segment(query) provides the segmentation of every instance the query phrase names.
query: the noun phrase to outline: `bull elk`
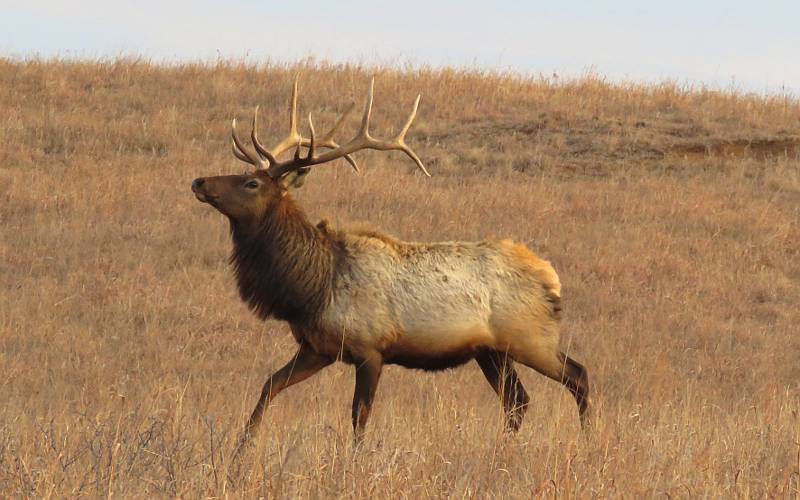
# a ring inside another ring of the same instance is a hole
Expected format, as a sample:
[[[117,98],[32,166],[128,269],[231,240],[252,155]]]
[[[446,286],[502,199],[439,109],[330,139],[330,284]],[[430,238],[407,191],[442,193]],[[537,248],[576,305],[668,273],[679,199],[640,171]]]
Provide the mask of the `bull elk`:
[[[297,127],[297,80],[291,95],[289,135],[269,150],[257,139],[257,107],[253,118],[251,136],[253,152],[246,147],[232,123],[233,154],[257,168],[251,173],[194,179],[192,189],[199,201],[207,203],[229,218],[233,244],[231,259],[241,297],[262,320],[271,317],[288,322],[299,349],[289,362],[268,378],[239,442],[239,447],[255,435],[267,405],[281,391],[308,378],[337,360],[354,365],[356,381],[352,412],[355,440],[361,441],[384,364],[427,370],[439,370],[454,367],[475,359],[492,388],[501,397],[508,430],[518,430],[530,400],[511,362],[519,362],[566,386],[577,402],[581,423],[586,425],[589,387],[586,368],[559,350],[560,281],[552,266],[523,245],[507,240],[423,243],[400,241],[374,231],[348,231],[312,224],[287,191],[300,185],[311,167],[343,158],[359,170],[351,154],[364,149],[403,151],[428,176],[423,163],[404,140],[417,111],[419,95],[404,126],[392,140],[376,140],[369,131],[374,79],[370,84],[359,133],[341,146],[333,138],[347,111],[327,134],[318,139],[309,114],[309,137],[303,137]],[[294,147],[294,156],[280,162],[278,155]]]

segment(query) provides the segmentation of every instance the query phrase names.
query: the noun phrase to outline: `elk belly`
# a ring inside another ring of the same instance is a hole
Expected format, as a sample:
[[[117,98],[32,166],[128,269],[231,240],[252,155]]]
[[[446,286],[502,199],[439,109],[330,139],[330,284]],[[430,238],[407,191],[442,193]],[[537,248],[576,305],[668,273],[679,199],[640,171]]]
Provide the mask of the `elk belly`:
[[[399,335],[397,341],[383,354],[387,363],[400,365],[405,367],[429,370],[439,370],[458,366],[474,358],[479,351],[491,347],[494,343],[493,338],[486,324],[459,324],[455,322],[450,325],[418,325],[423,328],[414,328]]]

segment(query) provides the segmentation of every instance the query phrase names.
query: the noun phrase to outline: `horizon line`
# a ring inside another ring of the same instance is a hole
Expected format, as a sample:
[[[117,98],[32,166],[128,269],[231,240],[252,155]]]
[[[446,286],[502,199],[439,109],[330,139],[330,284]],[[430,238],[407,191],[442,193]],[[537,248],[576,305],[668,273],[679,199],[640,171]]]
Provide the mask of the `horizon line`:
[[[555,86],[569,84],[592,79],[611,85],[622,87],[626,86],[643,87],[672,86],[683,92],[718,92],[734,96],[787,99],[800,105],[800,90],[785,85],[757,90],[748,87],[742,80],[738,81],[733,77],[725,84],[688,77],[646,77],[642,78],[620,77],[606,74],[595,65],[588,65],[583,70],[574,72],[556,71],[526,70],[509,65],[502,66],[423,62],[410,60],[399,61],[394,58],[363,58],[359,60],[334,60],[314,55],[309,55],[293,59],[266,57],[247,53],[238,57],[220,53],[215,57],[167,57],[122,50],[115,54],[111,53],[90,55],[67,50],[62,53],[50,54],[35,52],[25,54],[0,52],[0,58],[15,63],[41,62],[46,63],[58,62],[71,63],[102,63],[139,62],[161,67],[232,65],[238,65],[247,69],[262,70],[270,68],[289,68],[303,66],[312,69],[320,69],[340,67],[354,67],[361,70],[408,72],[428,71],[433,72],[457,71],[469,74],[510,78],[522,81],[535,81]]]

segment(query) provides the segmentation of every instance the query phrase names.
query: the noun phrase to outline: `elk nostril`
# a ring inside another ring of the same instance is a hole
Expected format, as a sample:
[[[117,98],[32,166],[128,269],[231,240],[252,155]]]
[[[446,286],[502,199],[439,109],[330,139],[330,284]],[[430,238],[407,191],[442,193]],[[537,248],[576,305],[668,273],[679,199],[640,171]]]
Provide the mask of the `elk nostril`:
[[[195,191],[201,187],[204,184],[205,180],[204,178],[196,178],[192,183],[192,190]]]

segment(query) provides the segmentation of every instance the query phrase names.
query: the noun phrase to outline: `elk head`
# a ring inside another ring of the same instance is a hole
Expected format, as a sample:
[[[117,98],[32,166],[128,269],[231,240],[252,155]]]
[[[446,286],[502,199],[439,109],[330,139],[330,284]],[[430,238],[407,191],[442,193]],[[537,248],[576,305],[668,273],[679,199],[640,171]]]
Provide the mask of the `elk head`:
[[[411,112],[404,126],[392,140],[377,140],[369,135],[369,124],[373,99],[374,77],[370,84],[360,129],[354,138],[340,146],[333,137],[353,106],[349,107],[322,138],[316,138],[311,114],[308,118],[310,137],[304,137],[297,130],[297,80],[295,80],[289,108],[290,130],[288,136],[273,147],[268,149],[262,145],[257,136],[258,106],[254,113],[251,132],[251,140],[254,152],[248,150],[237,133],[235,117],[232,123],[233,154],[239,159],[255,167],[256,171],[246,174],[198,178],[193,181],[192,190],[200,201],[210,204],[237,224],[246,225],[259,220],[274,207],[286,195],[289,188],[300,187],[313,166],[343,158],[358,172],[357,164],[351,155],[360,150],[366,149],[402,151],[414,160],[419,169],[426,175],[430,176],[418,156],[403,141],[416,113],[421,96],[416,98]],[[294,147],[295,151],[293,158],[282,161],[277,160],[278,155]],[[317,148],[327,148],[325,152],[319,153]],[[302,154],[302,147],[307,148],[307,154]]]

